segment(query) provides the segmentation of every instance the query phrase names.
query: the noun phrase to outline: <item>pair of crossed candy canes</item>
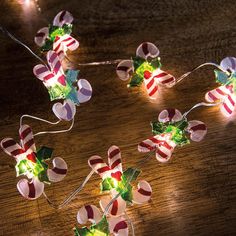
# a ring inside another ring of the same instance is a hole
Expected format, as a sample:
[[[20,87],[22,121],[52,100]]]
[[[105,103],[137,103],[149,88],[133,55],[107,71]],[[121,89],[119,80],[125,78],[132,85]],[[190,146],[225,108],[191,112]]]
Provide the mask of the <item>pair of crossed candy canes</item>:
[[[105,196],[101,198],[100,202],[100,206],[106,216],[108,220],[110,233],[112,233],[119,236],[128,235],[128,225],[124,217],[125,211],[127,205],[127,201],[120,195],[116,187],[122,180],[123,172],[122,168],[121,155],[120,149],[116,146],[111,146],[108,151],[108,164],[104,162],[100,156],[93,156],[89,158],[88,163],[91,168],[98,174],[99,174],[103,181],[110,179],[115,182],[115,186],[109,191],[111,195]],[[103,215],[97,207],[93,205],[86,205],[79,209],[77,216],[78,224],[85,224],[89,221],[94,224],[96,224],[101,221]],[[132,203],[141,204],[148,202],[150,200],[152,191],[151,187],[147,181],[141,180],[138,184],[138,189],[132,189]],[[132,177],[128,181],[128,185],[130,181],[131,181]],[[124,187],[127,188],[127,186]]]
[[[40,29],[37,33],[34,39],[35,43],[42,48],[45,46],[48,41],[51,41],[52,45],[53,46],[48,49],[50,50],[54,50],[58,55],[61,60],[66,56],[66,53],[68,49],[72,51],[76,50],[79,46],[79,42],[74,38],[71,36],[69,32],[64,33],[66,34],[59,32],[63,31],[63,27],[67,26],[70,27],[73,21],[73,17],[71,13],[67,11],[64,10],[60,12],[55,16],[52,26],[57,29],[54,29],[58,31],[59,31],[57,35],[56,32],[50,32],[50,27],[45,27]],[[50,33],[56,35],[50,35]]]
[[[229,75],[225,73],[222,72],[218,75],[224,76],[224,80],[220,81],[220,78],[216,78],[218,83],[219,81],[222,85],[206,93],[205,98],[208,102],[215,102],[219,101],[221,102],[220,109],[223,115],[227,117],[231,116],[232,115],[234,110],[235,110],[236,98],[235,94],[236,88],[235,89],[236,83],[236,58],[232,57],[226,57],[221,61],[220,66],[223,70],[228,72],[230,74]]]
[[[75,77],[73,81],[68,81],[68,73],[65,75],[61,62],[56,52],[50,50],[47,54],[47,58],[48,66],[41,64],[35,66],[33,70],[34,75],[43,82],[45,86],[49,91],[54,89],[55,87],[60,91],[59,96],[51,98],[51,100],[58,99],[64,99],[63,104],[59,102],[53,105],[52,109],[54,113],[60,120],[64,120],[69,121],[73,119],[75,115],[76,111],[76,105],[89,101],[92,95],[92,88],[90,84],[87,80],[83,79],[78,80],[76,71],[74,71]]]
[[[5,153],[14,158],[17,162],[16,167],[16,171],[18,166],[23,169],[21,171],[17,171],[20,176],[25,175],[27,179],[23,178],[19,180],[17,184],[17,188],[20,193],[23,197],[27,199],[32,200],[36,199],[40,197],[44,191],[45,182],[40,180],[40,175],[42,172],[37,170],[40,168],[44,171],[47,178],[47,183],[54,182],[58,182],[62,180],[66,176],[67,170],[67,164],[63,159],[59,157],[55,157],[52,161],[53,167],[52,169],[48,168],[45,169],[46,162],[40,162],[39,155],[39,151],[37,151],[34,140],[34,136],[32,130],[29,126],[25,124],[20,127],[19,131],[20,141],[19,145],[14,139],[10,138],[6,138],[1,141],[1,147]],[[26,166],[30,168],[30,171],[25,170]],[[22,167],[20,167],[22,163],[27,163]],[[40,155],[41,159],[45,157]]]
[[[153,67],[151,72],[148,67],[147,65],[147,70],[142,71],[142,75],[139,76],[143,77],[143,80],[147,93],[151,99],[156,99],[158,94],[158,85],[160,85],[169,88],[175,85],[176,81],[175,77],[174,77],[170,74],[160,69],[160,66]],[[145,63],[149,63],[149,59],[158,59],[159,54],[160,52],[158,48],[152,43],[148,42],[145,42],[138,46],[138,47],[136,51],[136,57],[139,59],[143,59]],[[121,80],[129,80],[136,71],[135,70],[134,60],[122,60],[118,65],[116,69],[116,72],[118,76]]]
[[[174,136],[177,127],[177,129],[186,121],[186,125],[180,130],[177,130],[181,135],[190,134],[190,139],[193,141],[198,142],[202,140],[205,136],[207,132],[207,126],[202,122],[197,120],[187,121],[186,117],[183,116],[179,110],[175,109],[166,109],[159,113],[158,120],[162,126],[163,123],[167,128],[158,134],[150,137],[151,138],[146,139],[140,143],[139,143],[138,147],[138,151],[146,153],[147,152],[155,151],[156,159],[163,163],[169,161],[176,146],[180,146],[181,144],[177,142]],[[168,126],[173,129],[168,130]]]

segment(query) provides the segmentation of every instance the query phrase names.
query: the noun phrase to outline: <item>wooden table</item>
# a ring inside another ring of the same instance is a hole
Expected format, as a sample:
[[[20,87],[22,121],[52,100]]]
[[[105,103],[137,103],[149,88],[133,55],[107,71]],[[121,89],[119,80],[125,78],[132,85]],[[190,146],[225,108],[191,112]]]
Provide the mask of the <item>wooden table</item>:
[[[88,1],[40,0],[41,14],[34,10],[19,4],[17,0],[1,0],[0,23],[39,54],[38,50],[33,41],[34,35],[39,28],[47,25],[60,10],[67,9],[76,17],[73,33],[80,42],[80,49],[68,56],[74,60],[80,62],[102,61],[108,59],[126,59],[133,55],[138,45],[144,41],[150,41],[158,45],[164,69],[177,77],[203,62],[212,61],[219,63],[221,59],[227,56],[236,56],[235,0],[223,1],[216,0],[202,1],[186,0],[132,1],[98,0]],[[185,146],[176,150],[172,161],[167,164],[161,164],[153,157],[143,165],[141,178],[149,181],[153,189],[152,201],[148,204],[129,206],[127,213],[134,223],[136,235],[158,236],[163,235],[236,235],[236,149],[235,140],[236,136],[235,115],[229,119],[223,117],[217,108],[201,108],[192,112],[189,118],[202,120],[208,125],[208,133],[204,141]],[[159,99],[154,104],[149,101],[143,89],[128,90],[125,83],[118,79],[115,72],[115,65],[101,66],[79,67],[81,77],[89,80],[93,87],[93,97],[91,101],[78,107],[73,131],[64,134],[37,136],[36,145],[45,145],[55,148],[54,154],[62,157],[67,161],[69,168],[68,176],[61,182],[46,188],[47,195],[57,203],[61,202],[68,194],[76,188],[90,171],[87,161],[90,156],[96,154],[106,158],[107,149],[114,144],[121,148],[124,168],[132,167],[146,156],[137,151],[137,144],[145,138],[151,135],[150,121],[154,120],[163,108],[174,107],[184,112],[197,103],[203,101],[205,92],[216,87],[213,68],[207,67],[196,72],[172,89],[160,89]],[[76,213],[83,204],[98,204],[101,195],[98,186],[101,179],[95,174],[81,193],[66,207],[61,210],[54,210],[47,203],[44,197],[34,201],[24,200],[17,191],[16,184],[18,180],[15,176],[14,160],[1,151],[0,156],[0,235],[58,235],[73,235],[72,229],[76,224]],[[23,48],[1,34],[0,61],[1,86],[0,99],[0,138],[11,137],[18,139],[19,117],[25,113],[56,121],[51,109],[53,103],[49,101],[48,94],[42,83],[33,76],[32,68],[39,62]],[[66,128],[70,125],[65,122],[53,127],[37,121],[24,120],[33,127],[34,132]]]

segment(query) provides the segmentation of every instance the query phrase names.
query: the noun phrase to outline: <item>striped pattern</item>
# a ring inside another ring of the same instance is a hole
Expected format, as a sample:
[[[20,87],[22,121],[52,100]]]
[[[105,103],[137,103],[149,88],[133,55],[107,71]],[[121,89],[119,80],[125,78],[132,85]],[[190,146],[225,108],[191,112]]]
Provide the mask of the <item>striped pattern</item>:
[[[133,65],[133,61],[131,60],[124,60],[122,61],[118,64],[118,65],[116,69],[117,76],[122,80],[125,81],[129,79],[130,79],[131,75],[131,74],[134,70]]]
[[[65,35],[60,37],[56,37],[56,38],[53,44],[53,49],[58,55],[61,61],[63,59],[65,55],[67,50],[73,51],[77,49],[79,46],[79,42],[71,36],[67,34]]]
[[[42,194],[44,190],[44,184],[36,179],[35,177],[33,180],[29,182],[27,179],[23,179],[19,180],[17,184],[17,188],[20,193],[23,197],[27,199],[32,200],[39,198]]]
[[[66,176],[68,168],[66,163],[62,158],[58,157],[57,157],[53,159],[52,164],[53,162],[53,167],[52,169],[48,169],[47,172],[48,177],[51,182],[58,182],[60,181]]]
[[[126,218],[120,217],[110,217],[112,218],[108,219],[110,234],[111,233],[115,236],[128,236],[128,225],[125,219]]]
[[[89,221],[94,224],[98,223],[102,219],[102,215],[100,211],[96,206],[92,205],[86,205],[82,207],[81,207],[78,212],[77,215],[77,220],[79,224],[85,224]]]
[[[126,208],[126,201],[125,201],[119,196],[113,203],[109,209],[108,213],[109,213],[110,216],[119,216],[123,214]],[[105,210],[107,206],[110,202],[112,200],[112,196],[103,196],[100,201],[100,205],[103,211]]]
[[[158,121],[161,122],[165,123],[168,122],[177,122],[182,120],[183,118],[183,117],[180,111],[176,109],[170,108],[171,109],[166,109],[160,112],[158,117]]]
[[[156,83],[161,84],[161,85],[166,87],[169,88],[175,85],[176,81],[175,77],[174,77],[170,74],[169,74],[166,72],[162,70],[158,69],[153,72],[153,78],[155,79]]]
[[[106,164],[100,156],[93,156],[89,158],[88,163],[91,168],[98,174],[100,175],[102,179],[104,179],[111,176],[111,171],[110,167]]]
[[[152,189],[149,183],[143,180],[138,183],[138,187],[137,189],[132,191],[133,197],[133,202],[137,204],[142,204],[147,202],[151,199]]]
[[[54,17],[53,24],[54,26],[58,26],[61,27],[65,24],[71,24],[73,21],[73,17],[71,13],[67,11],[64,10],[60,12]]]
[[[234,57],[227,57],[225,58],[221,61],[220,66],[225,70],[230,70],[232,72],[236,70],[236,58]]]
[[[64,72],[60,61],[58,56],[57,55],[54,51],[49,51],[47,54],[47,59],[50,69],[46,67],[47,66],[41,64],[37,65],[33,68],[33,72],[36,77],[42,81],[43,81],[46,87],[52,87],[56,84],[63,85],[61,86],[66,86],[66,82]]]
[[[24,147],[24,151],[27,152],[25,151],[31,150],[32,152],[36,152],[36,147],[35,145],[33,133],[31,127],[28,125],[22,125],[19,130],[19,134],[21,141],[22,147]]]
[[[140,57],[146,60],[148,57],[155,58],[159,55],[159,50],[153,43],[147,42],[143,42],[145,43],[140,44],[137,49],[136,52],[136,56]]]
[[[90,83],[85,79],[80,79],[79,81],[78,79],[77,85],[78,83],[78,87],[77,96],[80,103],[84,103],[90,100],[92,96],[92,87]]]
[[[111,146],[108,151],[108,162],[109,166],[106,164],[100,156],[93,156],[89,158],[88,163],[91,168],[98,174],[100,175],[102,179],[104,179],[108,177],[111,177],[119,181],[121,180],[122,173],[122,169],[121,154],[120,149],[116,146]]]
[[[233,92],[233,88],[230,84],[230,86],[221,86],[206,93],[205,98],[208,102],[213,102],[222,101],[221,110],[222,114],[227,117],[231,116],[235,108],[236,99],[234,94]]]
[[[21,145],[19,145],[16,141],[11,138],[6,138],[1,141],[1,147],[5,153],[17,159],[18,158],[22,156],[23,153],[29,161],[36,162],[36,157],[34,151],[35,153],[36,149],[34,141],[33,133],[31,129],[28,125],[24,125],[20,127],[19,131],[20,141],[21,141]]]
[[[119,181],[121,180],[122,172],[121,154],[120,150],[116,145],[115,147],[114,145],[110,147],[108,151],[108,163],[112,171],[111,176]]]
[[[138,146],[138,151],[141,152],[148,152],[154,150],[156,150],[156,159],[161,162],[163,163],[169,161],[170,158],[173,152],[176,145],[173,141],[170,140],[170,138],[169,134],[165,134],[163,135],[157,135],[149,138],[141,142]]]
[[[206,125],[202,122],[197,120],[193,120],[188,122],[188,126],[186,130],[190,133],[190,136],[191,140],[196,141],[194,142],[199,142],[204,138],[207,133],[207,129]]]
[[[148,94],[151,99],[156,99],[156,98],[158,94],[158,88],[157,84],[153,75],[154,74],[148,71],[145,71],[144,74],[144,83]]]
[[[68,99],[63,102],[63,104],[59,102],[54,104],[52,108],[53,111],[57,118],[61,120],[69,121],[73,119],[75,115],[76,111],[76,108],[74,102]]]
[[[44,45],[46,40],[49,36],[49,28],[47,27],[43,27],[45,28],[41,28],[36,34],[34,40],[37,45],[41,47]]]
[[[25,153],[25,152],[20,145],[15,142],[12,138],[6,138],[1,141],[1,147],[5,153],[15,158],[18,158],[21,154]]]

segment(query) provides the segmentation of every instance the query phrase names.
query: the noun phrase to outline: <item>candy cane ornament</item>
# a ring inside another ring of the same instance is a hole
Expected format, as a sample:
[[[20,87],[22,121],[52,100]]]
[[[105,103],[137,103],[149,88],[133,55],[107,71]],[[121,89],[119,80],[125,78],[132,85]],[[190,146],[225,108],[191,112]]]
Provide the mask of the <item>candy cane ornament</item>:
[[[35,43],[40,47],[42,51],[48,51],[53,49],[58,55],[61,61],[66,55],[67,50],[73,51],[77,49],[79,46],[79,42],[74,38],[70,35],[72,31],[72,27],[73,17],[68,11],[60,11],[55,17],[53,21],[53,24],[48,27],[44,27],[39,30],[36,35],[34,39]]]
[[[155,151],[156,157],[157,160],[163,163],[165,163],[169,161],[176,146],[182,146],[191,143],[186,134],[190,134],[190,138],[192,141],[199,142],[206,136],[207,130],[206,125],[202,122],[197,120],[187,121],[186,117],[183,116],[179,110],[175,109],[168,109],[161,112],[158,117],[158,122],[152,122],[152,129],[154,136],[151,137],[139,143],[138,148],[138,152],[145,152]]]
[[[5,153],[15,158],[16,162],[17,162],[16,167],[17,176],[25,175],[28,179],[23,179],[19,180],[17,184],[17,188],[20,193],[23,197],[27,199],[32,200],[39,198],[42,194],[44,190],[44,184],[52,182],[59,182],[66,176],[67,172],[67,165],[65,161],[61,158],[57,157],[52,160],[53,168],[50,169],[48,165],[45,161],[51,159],[52,153],[52,148],[42,147],[38,150],[36,150],[33,133],[29,125],[24,125],[20,127],[19,132],[20,140],[21,144],[19,144],[11,138],[6,138],[1,141],[1,147]]]
[[[158,95],[158,85],[169,88],[175,84],[176,80],[173,76],[166,72],[160,69],[161,65],[159,55],[159,49],[153,44],[149,42],[145,42],[140,45],[139,46],[136,51],[136,57],[132,58],[132,60],[124,60],[119,63],[116,69],[116,73],[121,80],[130,80],[128,87],[140,86],[143,81],[150,99],[156,99]]]
[[[215,70],[215,73],[216,81],[222,85],[206,93],[205,97],[206,101],[213,103],[220,101],[222,104],[220,105],[220,109],[223,115],[227,117],[230,117],[233,113],[235,109],[236,99],[235,90],[236,92],[236,58],[232,57],[227,57],[222,60],[220,64],[221,68],[225,70],[224,73],[223,71]],[[225,71],[230,72],[229,76]]]
[[[87,222],[91,222],[93,225],[89,227],[83,227],[81,228],[77,227],[74,229],[75,235],[79,236],[86,235],[89,233],[89,235],[93,236],[100,235],[108,235],[113,234],[116,236],[128,236],[128,225],[125,218],[123,216],[115,217],[110,216],[102,217],[102,213],[100,211],[96,206],[92,205],[86,205],[82,207],[78,210],[77,216],[77,220],[79,224],[83,225],[87,223]]]
[[[42,64],[37,65],[33,68],[33,72],[38,79],[40,79],[48,90],[50,97],[51,101],[61,99],[65,99],[63,104],[59,102],[53,105],[52,109],[54,113],[60,120],[64,120],[68,121],[73,119],[75,115],[76,111],[76,107],[75,106],[81,104],[79,103],[84,103],[90,100],[92,95],[92,88],[90,84],[87,80],[83,79],[78,79],[79,71],[75,70],[67,70],[65,74],[63,69],[59,58],[56,52],[50,50],[47,54],[48,67]]]

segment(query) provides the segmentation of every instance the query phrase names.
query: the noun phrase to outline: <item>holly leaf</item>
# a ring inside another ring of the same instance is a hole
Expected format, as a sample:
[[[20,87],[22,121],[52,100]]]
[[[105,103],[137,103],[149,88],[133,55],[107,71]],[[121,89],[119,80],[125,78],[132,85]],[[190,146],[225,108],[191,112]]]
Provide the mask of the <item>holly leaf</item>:
[[[74,235],[77,236],[93,236],[94,235],[93,232],[92,232],[86,227],[81,228],[75,227],[74,230]]]
[[[163,124],[165,123],[154,121],[156,122],[151,122],[151,125],[153,134],[158,135],[158,134],[162,134],[166,129],[166,124]]]
[[[77,82],[78,78],[79,70],[77,70],[69,69],[68,71],[67,69],[66,75],[66,79],[68,83],[72,86],[73,86],[73,83]]]
[[[173,125],[168,125],[167,129],[166,127],[165,133],[171,133],[171,140],[175,142],[176,144],[177,145],[182,146],[186,144],[190,143],[190,142],[185,133],[185,130],[184,129],[180,129],[180,128]]]
[[[138,57],[132,57],[134,69],[135,72],[146,60],[142,58]]]
[[[110,190],[115,188],[115,183],[113,179],[109,177],[108,177],[104,179],[101,184],[101,190],[102,192],[106,191],[110,191]]]
[[[62,28],[63,28],[64,32],[64,34],[69,34],[69,36],[72,32],[72,29],[73,25],[71,24],[64,24]]]
[[[53,41],[49,40],[51,39],[46,39],[45,44],[39,49],[43,52],[45,52],[51,50],[53,47]]]
[[[47,160],[51,159],[53,151],[53,149],[45,146],[43,146],[38,150],[37,151],[36,155],[38,160],[41,162],[43,160]]]
[[[129,168],[127,169],[123,172],[122,179],[126,180],[124,181],[129,180],[131,182],[136,180],[141,173],[141,171],[133,168]]]
[[[116,191],[120,193],[121,193],[121,195],[122,199],[128,202],[132,203],[133,196],[132,193],[132,187],[130,183],[136,180],[139,175],[140,175],[141,171],[133,168],[129,168],[123,172],[121,179],[122,180],[118,182],[118,186],[116,187]]]
[[[46,169],[42,171],[38,174],[38,179],[42,182],[49,184],[50,184],[50,181],[47,174],[47,169]]]
[[[15,169],[16,169],[17,177],[21,175],[24,175],[28,170],[27,160],[21,160],[20,162],[16,164]]]
[[[214,70],[215,75],[216,79],[216,82],[221,83],[219,84],[225,85],[229,83],[230,78],[226,73],[219,70]]]
[[[140,86],[142,83],[144,78],[141,76],[137,74],[134,74],[131,78],[130,83],[129,81],[128,87],[133,87]]]

